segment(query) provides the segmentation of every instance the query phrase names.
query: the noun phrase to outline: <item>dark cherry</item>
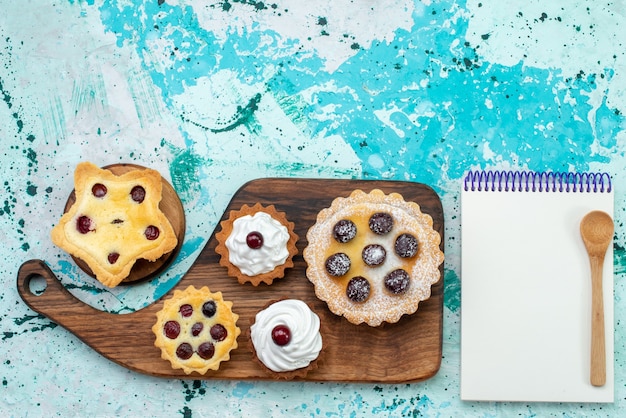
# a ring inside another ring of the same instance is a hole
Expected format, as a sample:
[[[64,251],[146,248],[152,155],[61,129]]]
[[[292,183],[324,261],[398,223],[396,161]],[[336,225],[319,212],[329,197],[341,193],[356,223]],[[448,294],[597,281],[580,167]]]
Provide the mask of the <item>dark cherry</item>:
[[[179,310],[180,314],[184,317],[188,317],[192,315],[193,311],[193,307],[191,305],[187,304],[184,304],[180,306]]]
[[[181,328],[179,323],[176,321],[167,321],[164,325],[164,332],[167,338],[173,339],[177,338],[180,333]]]
[[[391,272],[385,276],[384,281],[385,286],[387,290],[394,294],[401,294],[405,292],[409,286],[410,278],[409,274],[405,270],[401,269],[398,269]]]
[[[261,233],[256,231],[254,231],[249,233],[246,237],[246,242],[249,248],[254,249],[258,249],[262,247],[263,243],[263,237]]]
[[[208,301],[203,304],[202,311],[205,316],[209,318],[215,315],[217,307],[215,301],[211,300],[209,301]]]
[[[373,232],[379,235],[383,235],[389,233],[393,227],[393,219],[391,215],[387,213],[383,212],[379,212],[372,215],[369,220],[369,226],[372,231]]]
[[[394,248],[396,253],[399,257],[405,258],[409,258],[415,256],[418,251],[418,242],[416,238],[412,235],[407,233],[403,233],[397,237]]]
[[[145,189],[141,186],[137,185],[132,188],[130,193],[132,200],[138,203],[142,203],[144,201],[146,192],[145,193]]]
[[[222,341],[227,337],[228,333],[226,329],[223,325],[219,324],[218,324],[211,326],[210,333],[212,338],[216,341]]]
[[[362,258],[365,263],[369,266],[377,266],[381,264],[385,261],[386,257],[386,252],[385,248],[381,245],[377,244],[369,244],[363,248],[362,253]]]
[[[198,347],[198,351],[197,351],[199,356],[204,359],[207,360],[213,357],[215,352],[215,348],[213,344],[210,342],[204,342]]]
[[[363,302],[369,298],[370,292],[371,287],[369,281],[365,278],[361,276],[357,276],[349,280],[346,290],[346,294],[348,298],[354,302]]]
[[[344,253],[337,253],[328,257],[325,263],[325,267],[328,274],[332,276],[339,277],[345,275],[349,270],[351,266],[351,261],[348,255]]]
[[[106,186],[100,183],[97,183],[92,186],[92,195],[98,198],[101,198],[105,196],[107,192],[107,190]]]
[[[198,336],[201,332],[203,329],[203,324],[199,322],[193,324],[191,331],[192,335],[194,336]]]
[[[144,234],[147,240],[156,240],[159,236],[160,233],[159,228],[153,225],[150,225],[145,229]]]
[[[291,332],[289,328],[285,325],[278,325],[273,328],[271,335],[273,342],[279,346],[284,346],[290,343],[291,337]]]
[[[76,223],[76,227],[79,232],[83,234],[85,234],[93,230],[92,225],[92,220],[87,216],[82,216],[78,217]]]
[[[346,243],[353,239],[356,235],[357,229],[355,224],[350,220],[346,219],[342,219],[335,224],[333,228],[333,236],[335,240],[341,243]]]
[[[107,257],[109,263],[111,264],[115,264],[117,261],[120,255],[120,254],[116,252],[111,252],[113,253],[109,253]]]
[[[176,351],[176,355],[181,359],[185,360],[190,358],[193,354],[193,347],[188,343],[182,343],[177,347]]]

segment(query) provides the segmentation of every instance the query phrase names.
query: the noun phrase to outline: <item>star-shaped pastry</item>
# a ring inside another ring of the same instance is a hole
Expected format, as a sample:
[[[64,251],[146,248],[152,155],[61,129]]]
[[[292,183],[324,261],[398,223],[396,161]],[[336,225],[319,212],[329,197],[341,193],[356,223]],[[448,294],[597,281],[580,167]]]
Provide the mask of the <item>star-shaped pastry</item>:
[[[74,181],[76,201],[62,217],[51,233],[52,241],[61,248],[86,263],[100,282],[109,287],[115,287],[128,276],[133,266],[138,259],[154,261],[173,250],[177,244],[177,237],[168,219],[158,206],[162,196],[162,179],[160,173],[151,169],[136,169],[118,176],[87,161],[77,165],[74,175]]]

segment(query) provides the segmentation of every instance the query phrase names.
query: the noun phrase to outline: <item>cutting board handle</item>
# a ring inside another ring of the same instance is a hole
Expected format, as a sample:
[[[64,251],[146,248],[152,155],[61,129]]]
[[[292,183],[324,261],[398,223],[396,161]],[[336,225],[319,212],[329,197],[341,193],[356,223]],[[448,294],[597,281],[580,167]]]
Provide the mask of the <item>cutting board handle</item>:
[[[85,315],[102,314],[102,312],[84,303],[71,294],[62,284],[45,262],[39,259],[33,259],[25,262],[20,266],[17,276],[17,286],[19,294],[26,304],[34,311],[47,316],[54,321],[58,323],[58,315],[66,314],[77,315]],[[43,278],[45,281],[45,289],[40,293],[34,293],[31,287],[31,281],[37,278]]]

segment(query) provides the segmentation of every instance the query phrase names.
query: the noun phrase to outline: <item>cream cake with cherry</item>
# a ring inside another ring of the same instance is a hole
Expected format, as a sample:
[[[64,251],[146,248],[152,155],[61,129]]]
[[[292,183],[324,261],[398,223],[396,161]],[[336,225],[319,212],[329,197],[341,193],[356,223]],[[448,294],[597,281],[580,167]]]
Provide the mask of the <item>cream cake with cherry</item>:
[[[155,346],[161,349],[161,358],[169,361],[173,369],[182,369],[187,375],[196,372],[202,375],[209,370],[218,370],[221,362],[230,360],[230,352],[238,347],[237,338],[240,334],[240,329],[236,324],[239,316],[232,311],[232,302],[224,300],[221,292],[212,293],[207,286],[197,289],[193,286],[188,286],[184,291],[175,290],[172,297],[164,301],[162,309],[157,313],[157,320],[152,329],[155,336]]]
[[[249,330],[253,353],[256,359],[269,375],[277,379],[291,379],[304,376],[311,370],[317,367],[317,362],[323,347],[323,342],[320,330],[320,318],[304,301],[296,299],[285,299],[271,302],[263,309],[257,313]]]
[[[53,242],[67,252],[85,262],[98,280],[108,287],[115,287],[127,277],[138,258],[153,261],[170,252],[177,246],[178,239],[168,219],[159,207],[162,196],[162,177],[158,171],[150,169],[135,169],[118,176],[89,162],[83,162],[77,165],[74,175],[75,202],[61,218],[58,224],[52,229],[51,236]]]
[[[296,244],[298,237],[294,231],[294,224],[288,221],[285,213],[278,211],[272,204],[266,207],[257,202],[254,206],[243,205],[241,209],[230,211],[228,219],[221,222],[221,230],[216,234],[217,244],[216,251],[220,256],[220,264],[227,268],[228,275],[237,278],[240,284],[250,282],[256,287],[262,282],[269,285],[276,279],[284,277],[285,269],[293,267],[293,257],[297,252]]]
[[[350,322],[355,324],[366,323],[371,326],[397,322],[402,315],[415,313],[419,303],[430,298],[431,286],[440,280],[440,267],[445,257],[440,248],[441,238],[438,232],[434,230],[432,217],[422,212],[418,204],[405,201],[401,195],[396,193],[386,194],[376,188],[369,193],[359,190],[354,190],[348,198],[338,197],[332,202],[331,206],[320,211],[314,224],[307,232],[307,246],[302,253],[307,264],[306,275],[315,287],[316,296],[327,303],[330,310],[337,315],[343,316]]]

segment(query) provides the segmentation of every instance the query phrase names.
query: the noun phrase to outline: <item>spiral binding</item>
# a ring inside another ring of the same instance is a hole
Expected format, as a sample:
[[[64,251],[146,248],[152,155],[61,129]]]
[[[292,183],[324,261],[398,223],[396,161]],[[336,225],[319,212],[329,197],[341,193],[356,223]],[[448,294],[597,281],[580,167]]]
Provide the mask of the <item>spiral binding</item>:
[[[579,192],[610,193],[612,189],[611,177],[608,173],[602,172],[594,173],[584,172],[580,173],[564,172],[546,172],[497,170],[491,171],[478,170],[468,172],[464,179],[464,191],[482,191],[505,192],[509,191],[530,192]]]

